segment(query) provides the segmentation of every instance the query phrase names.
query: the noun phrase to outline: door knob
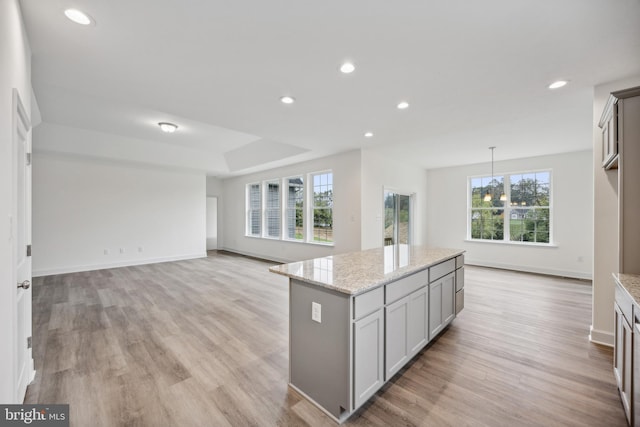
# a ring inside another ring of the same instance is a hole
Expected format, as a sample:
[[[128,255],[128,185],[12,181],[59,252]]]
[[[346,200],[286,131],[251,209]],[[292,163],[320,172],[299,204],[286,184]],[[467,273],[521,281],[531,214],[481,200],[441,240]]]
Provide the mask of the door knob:
[[[18,284],[18,288],[22,288],[26,290],[29,289],[30,285],[31,285],[29,280],[24,280],[24,281]]]

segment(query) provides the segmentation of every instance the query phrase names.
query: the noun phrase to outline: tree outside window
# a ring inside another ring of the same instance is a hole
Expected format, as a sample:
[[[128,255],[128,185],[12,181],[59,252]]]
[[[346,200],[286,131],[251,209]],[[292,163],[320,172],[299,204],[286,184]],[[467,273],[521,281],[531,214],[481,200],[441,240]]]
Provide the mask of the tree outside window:
[[[332,213],[333,205],[333,177],[332,173],[313,174],[313,241],[317,242],[328,243],[333,242],[333,217]]]
[[[550,244],[551,240],[551,171],[538,171],[532,172],[507,174],[491,177],[476,177],[470,178],[470,193],[469,234],[471,239]]]

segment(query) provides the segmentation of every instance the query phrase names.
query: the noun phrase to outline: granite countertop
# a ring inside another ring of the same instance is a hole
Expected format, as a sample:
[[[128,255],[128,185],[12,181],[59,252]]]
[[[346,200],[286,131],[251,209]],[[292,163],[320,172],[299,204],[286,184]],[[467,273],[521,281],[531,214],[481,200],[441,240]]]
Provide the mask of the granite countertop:
[[[640,305],[640,274],[612,273],[615,279],[629,294],[633,299],[636,305]]]
[[[270,268],[271,272],[279,274],[305,282],[352,295],[358,294],[427,268],[438,263],[462,254],[464,250],[401,245],[401,246],[389,246],[357,252],[347,253],[275,266]]]

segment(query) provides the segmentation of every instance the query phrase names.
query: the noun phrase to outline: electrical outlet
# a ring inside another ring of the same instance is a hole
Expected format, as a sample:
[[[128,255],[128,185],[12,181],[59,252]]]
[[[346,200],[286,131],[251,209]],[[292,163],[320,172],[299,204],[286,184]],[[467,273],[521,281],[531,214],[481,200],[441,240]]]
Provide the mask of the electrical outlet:
[[[321,304],[314,302],[312,302],[312,320],[321,323]]]
[[[143,247],[141,246],[138,247],[138,252],[141,253],[143,252]]]
[[[120,248],[120,254],[124,254],[125,252],[125,248]]]
[[[109,255],[110,252],[108,248],[107,250],[105,247],[104,251],[104,255]]]

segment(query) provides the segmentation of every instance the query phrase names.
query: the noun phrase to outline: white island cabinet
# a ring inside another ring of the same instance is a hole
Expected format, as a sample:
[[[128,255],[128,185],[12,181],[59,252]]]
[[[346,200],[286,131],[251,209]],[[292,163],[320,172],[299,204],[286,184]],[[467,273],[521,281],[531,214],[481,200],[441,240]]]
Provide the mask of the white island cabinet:
[[[415,246],[388,247],[315,259],[272,267],[270,271],[289,277],[290,314],[289,355],[289,384],[339,423],[343,422],[372,396],[454,319],[461,306],[456,307],[456,300],[463,285],[463,251]]]

